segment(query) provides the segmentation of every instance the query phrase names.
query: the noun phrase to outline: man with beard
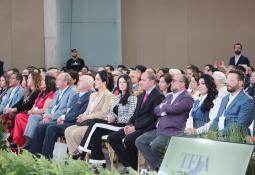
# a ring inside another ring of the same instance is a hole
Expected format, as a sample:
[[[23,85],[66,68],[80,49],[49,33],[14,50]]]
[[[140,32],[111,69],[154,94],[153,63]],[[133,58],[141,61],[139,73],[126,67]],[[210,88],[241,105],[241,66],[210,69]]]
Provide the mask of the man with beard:
[[[235,44],[234,45],[234,49],[235,55],[230,58],[229,65],[232,65],[237,66],[241,64],[241,65],[245,65],[249,66],[250,65],[249,60],[249,59],[241,54],[242,49],[242,45],[241,43],[237,43]]]
[[[213,129],[218,128],[218,129],[223,136],[227,136],[228,135],[231,128],[236,127],[237,127],[244,130],[245,134],[246,134],[250,133],[248,128],[251,124],[254,118],[253,114],[254,110],[254,102],[252,98],[244,92],[243,88],[244,82],[244,74],[242,71],[238,70],[231,70],[227,76],[227,89],[229,93],[229,94],[223,97],[217,116],[212,125],[210,129],[212,130]]]
[[[71,57],[66,63],[66,68],[69,70],[71,70],[79,72],[85,65],[85,63],[83,59],[79,57],[78,56],[78,52],[76,48],[72,48],[71,51]]]

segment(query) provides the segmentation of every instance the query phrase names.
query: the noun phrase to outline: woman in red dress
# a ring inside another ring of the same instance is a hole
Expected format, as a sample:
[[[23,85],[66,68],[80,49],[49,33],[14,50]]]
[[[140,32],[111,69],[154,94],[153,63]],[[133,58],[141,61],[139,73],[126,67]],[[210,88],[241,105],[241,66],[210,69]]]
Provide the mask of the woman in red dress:
[[[23,136],[28,120],[29,116],[35,114],[43,114],[45,110],[50,104],[53,98],[55,90],[56,90],[55,83],[55,78],[50,76],[46,76],[45,79],[46,80],[42,80],[41,85],[42,92],[40,93],[36,99],[34,104],[31,110],[30,110],[26,113],[21,113],[17,114],[14,127],[13,136],[13,144],[15,144],[20,147],[23,146],[26,140]]]

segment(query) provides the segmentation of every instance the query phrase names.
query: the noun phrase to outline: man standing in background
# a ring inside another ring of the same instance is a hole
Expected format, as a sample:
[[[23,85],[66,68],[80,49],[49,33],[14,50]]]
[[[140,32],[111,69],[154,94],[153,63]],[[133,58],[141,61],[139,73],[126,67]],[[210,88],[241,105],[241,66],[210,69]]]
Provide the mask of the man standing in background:
[[[84,60],[82,58],[78,57],[78,53],[76,48],[72,48],[71,51],[71,57],[66,63],[66,67],[67,69],[79,72],[85,65]]]
[[[229,65],[233,65],[236,66],[241,65],[245,65],[249,66],[250,65],[249,60],[249,59],[241,54],[242,48],[242,44],[240,43],[235,43],[234,46],[234,51],[235,55],[230,58]]]

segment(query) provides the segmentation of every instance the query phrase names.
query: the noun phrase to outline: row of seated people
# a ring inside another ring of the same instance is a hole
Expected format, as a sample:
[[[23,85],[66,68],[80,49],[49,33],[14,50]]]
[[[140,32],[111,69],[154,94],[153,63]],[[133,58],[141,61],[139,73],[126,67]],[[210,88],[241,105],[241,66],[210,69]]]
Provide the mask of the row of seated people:
[[[20,74],[12,74],[10,80],[11,89],[7,93],[0,106],[3,116],[16,114],[13,135],[13,143],[25,147],[30,146],[30,151],[35,154],[43,154],[48,158],[52,158],[55,141],[61,136],[65,136],[69,152],[76,158],[87,153],[91,154],[90,163],[106,164],[102,149],[101,136],[108,135],[107,140],[116,153],[124,167],[137,168],[137,147],[148,162],[152,169],[158,170],[162,157],[162,150],[166,148],[171,136],[182,136],[199,134],[207,132],[211,128],[218,128],[222,135],[227,135],[231,124],[235,123],[243,127],[248,134],[248,128],[253,120],[254,100],[244,92],[244,74],[239,70],[231,70],[227,76],[227,95],[220,95],[216,82],[212,76],[204,74],[198,78],[199,97],[195,100],[187,90],[189,86],[189,80],[184,74],[178,73],[172,75],[172,80],[169,86],[171,92],[164,95],[159,91],[156,82],[156,77],[152,70],[142,73],[139,85],[143,92],[136,97],[132,92],[132,85],[131,78],[125,74],[118,77],[116,85],[119,94],[115,96],[111,91],[113,87],[111,77],[105,70],[97,72],[95,79],[88,75],[80,75],[77,90],[72,87],[72,77],[67,73],[60,73],[56,79],[46,75],[44,79],[37,73],[29,73],[27,84],[29,89],[24,96],[20,85],[21,79]]]

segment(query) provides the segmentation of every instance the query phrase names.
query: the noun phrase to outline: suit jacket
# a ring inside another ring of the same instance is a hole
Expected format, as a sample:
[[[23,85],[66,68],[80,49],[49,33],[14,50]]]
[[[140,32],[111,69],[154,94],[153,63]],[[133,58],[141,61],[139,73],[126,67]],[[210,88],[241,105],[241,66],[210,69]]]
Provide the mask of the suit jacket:
[[[235,65],[236,66],[240,64],[245,64],[249,66],[250,65],[249,60],[248,58],[242,55],[241,55],[236,65],[235,62],[235,56],[233,56],[230,58],[229,65]]]
[[[19,85],[15,91],[13,95],[12,99],[10,99],[10,97],[11,93],[14,88],[10,88],[7,93],[6,96],[0,105],[0,113],[3,113],[3,110],[9,102],[9,100],[11,100],[10,102],[9,107],[12,107],[22,98],[23,94],[23,90],[22,86]]]
[[[148,97],[144,104],[143,103],[143,99],[145,94],[145,90],[140,96],[139,94],[136,107],[136,109],[133,116],[130,118],[129,123],[130,124],[134,126],[136,131],[140,130],[143,132],[149,131],[150,130],[155,129],[157,118],[154,113],[154,109],[157,105],[161,103],[164,98],[164,95],[163,95],[158,91],[156,87],[151,91],[151,92]]]
[[[84,94],[80,97],[79,98],[79,93],[76,93],[72,99],[72,101],[69,108],[70,108],[65,117],[64,123],[75,123],[76,119],[77,116],[83,113],[87,108],[89,100],[90,94],[91,96],[91,91],[88,92]]]
[[[105,92],[95,92],[90,95],[88,106],[85,112],[83,113],[88,117],[86,118],[92,119],[97,118],[104,119],[110,111],[113,99],[114,99],[114,95],[108,90],[103,91]]]
[[[160,134],[167,136],[171,136],[176,134],[181,131],[185,128],[185,124],[188,117],[194,101],[190,93],[189,93],[185,90],[174,100],[172,104],[171,103],[173,96],[172,94],[169,94],[162,103],[155,108],[155,114],[159,117],[158,125],[157,129]],[[165,113],[163,116],[161,114]]]
[[[60,100],[58,100],[59,96],[61,93],[61,91],[59,90],[56,91],[54,96],[53,100],[50,105],[45,111],[45,113],[51,116],[52,120],[52,121],[56,121],[60,116],[66,114],[66,112],[68,108],[68,105],[69,107],[72,100],[73,95],[74,97],[75,92],[73,88],[69,86],[64,92]]]
[[[255,100],[255,84],[253,85],[247,89],[247,93]]]
[[[223,115],[225,116],[224,129],[221,130],[222,134],[224,135],[228,134],[229,129],[233,124],[237,124],[237,126],[244,127],[244,128],[248,133],[248,128],[251,124],[254,117],[253,113],[254,111],[254,103],[253,99],[249,96],[242,90],[239,93],[236,97],[226,109],[226,107],[229,100],[229,95],[226,95],[222,100],[217,116],[213,122],[212,127],[218,127],[219,118]]]

